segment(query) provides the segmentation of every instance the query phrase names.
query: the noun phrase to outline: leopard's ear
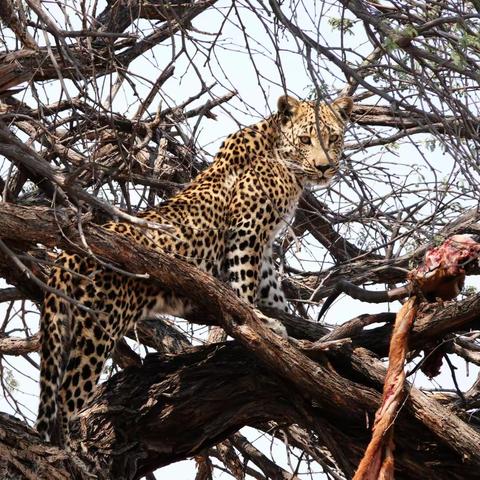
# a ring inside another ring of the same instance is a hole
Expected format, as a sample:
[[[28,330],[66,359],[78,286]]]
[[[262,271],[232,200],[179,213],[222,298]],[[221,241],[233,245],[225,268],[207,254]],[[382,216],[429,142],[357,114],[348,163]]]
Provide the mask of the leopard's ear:
[[[279,97],[277,104],[278,108],[278,112],[282,115],[281,116],[286,118],[292,116],[300,102],[300,101],[293,97],[286,95],[282,95],[284,96]]]
[[[345,121],[349,120],[352,112],[354,102],[352,98],[348,96],[343,96],[345,97],[340,97],[335,100],[332,104],[332,108],[338,113],[341,118]]]

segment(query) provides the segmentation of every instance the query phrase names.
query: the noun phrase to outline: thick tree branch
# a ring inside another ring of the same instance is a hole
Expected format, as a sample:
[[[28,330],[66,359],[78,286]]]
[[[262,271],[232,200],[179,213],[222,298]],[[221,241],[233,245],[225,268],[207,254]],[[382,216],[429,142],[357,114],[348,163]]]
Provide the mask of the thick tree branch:
[[[148,251],[94,225],[85,225],[83,230],[91,250],[110,261],[117,262],[134,273],[149,273],[159,283],[175,290],[180,294],[187,294],[203,313],[204,318],[214,318],[229,334],[233,336],[261,362],[285,381],[294,385],[303,396],[314,399],[322,411],[328,411],[331,418],[341,419],[347,410],[352,422],[363,422],[365,410],[372,412],[379,403],[379,394],[371,389],[347,379],[329,368],[308,358],[292,345],[274,334],[263,324],[247,305],[242,302],[225,286],[207,275],[182,262],[162,253]],[[425,397],[421,402],[422,414],[415,417],[445,442],[452,440],[455,449],[468,457],[468,463],[480,464],[480,455],[475,446],[480,440],[480,435],[449,412],[443,411],[444,408]],[[443,419],[442,428],[432,420],[432,416]],[[408,404],[408,411],[416,412],[417,404]],[[72,243],[61,242],[68,249],[72,249]],[[73,240],[74,232],[68,232]]]
[[[244,425],[259,426],[271,420],[288,425],[295,423],[315,432],[321,440],[326,430],[354,455],[350,462],[354,465],[369,435],[363,419],[349,416],[349,408],[339,405],[336,411],[319,409],[290,387],[289,383],[259,364],[256,358],[238,345],[231,342],[200,347],[176,356],[149,355],[141,367],[131,367],[113,377],[98,388],[90,405],[81,411],[73,426],[74,437],[89,454],[79,454],[81,462],[92,472],[92,460],[100,471],[117,480],[137,479],[158,467],[202,452],[230,435]],[[423,419],[417,417],[415,421],[404,410],[398,422],[399,479],[417,478],[418,471],[428,475],[428,462],[441,455],[456,472],[439,470],[438,479],[475,479],[478,467],[471,457],[463,458],[437,442],[436,437],[423,427]],[[381,387],[385,369],[366,352],[358,351],[355,356],[362,362],[350,364],[364,377]],[[418,415],[438,422],[438,429],[445,429],[453,421],[441,415],[435,419],[422,394],[414,393],[411,403],[418,402]],[[44,446],[29,431],[25,445],[41,445],[35,450],[39,464],[49,453],[57,450]],[[296,429],[295,444],[313,452],[319,445],[309,445],[310,441],[301,430]],[[12,468],[9,456],[2,456],[0,467]],[[0,443],[7,451],[14,447],[3,435]],[[468,429],[460,422],[461,429],[454,434],[459,438],[464,434],[468,435]],[[333,426],[322,419],[340,415]],[[15,452],[20,462],[24,462],[24,451]],[[16,436],[20,435],[18,430],[28,432],[26,428],[17,426]],[[86,474],[79,473],[74,478],[89,478]],[[412,434],[417,440],[414,445],[411,441]],[[373,377],[367,372],[373,367]]]

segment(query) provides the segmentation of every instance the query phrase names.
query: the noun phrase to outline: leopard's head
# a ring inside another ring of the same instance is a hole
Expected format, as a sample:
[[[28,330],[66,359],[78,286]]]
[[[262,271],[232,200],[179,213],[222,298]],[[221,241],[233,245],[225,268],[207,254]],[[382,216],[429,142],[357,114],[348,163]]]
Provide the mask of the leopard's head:
[[[343,148],[345,126],[349,119],[354,104],[350,97],[341,97],[329,104],[309,101],[301,101],[286,95],[279,98],[278,106],[279,132],[275,148],[278,158],[286,164],[302,184],[328,185],[338,170],[339,161]]]

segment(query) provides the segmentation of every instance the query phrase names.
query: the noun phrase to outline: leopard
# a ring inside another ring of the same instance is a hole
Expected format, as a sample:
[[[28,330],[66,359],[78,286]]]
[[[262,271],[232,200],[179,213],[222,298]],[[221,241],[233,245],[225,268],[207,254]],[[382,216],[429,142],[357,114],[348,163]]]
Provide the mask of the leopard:
[[[256,308],[264,306],[288,311],[288,305],[274,261],[273,244],[280,231],[291,221],[303,190],[313,185],[326,187],[338,173],[344,143],[345,129],[349,123],[353,106],[353,98],[345,96],[329,102],[302,100],[283,94],[277,101],[277,111],[257,123],[231,134],[224,140],[212,162],[185,188],[157,206],[141,212],[138,216],[150,222],[170,226],[172,230],[153,229],[124,221],[110,221],[102,227],[145,247],[171,254],[214,276],[224,279],[239,297]],[[68,440],[70,423],[91,398],[106,362],[118,341],[143,318],[157,313],[183,317],[195,307],[187,296],[182,296],[146,278],[140,278],[112,268],[91,255],[62,251],[50,271],[40,317],[40,400],[36,427],[41,437],[50,442],[61,431],[61,438]]]

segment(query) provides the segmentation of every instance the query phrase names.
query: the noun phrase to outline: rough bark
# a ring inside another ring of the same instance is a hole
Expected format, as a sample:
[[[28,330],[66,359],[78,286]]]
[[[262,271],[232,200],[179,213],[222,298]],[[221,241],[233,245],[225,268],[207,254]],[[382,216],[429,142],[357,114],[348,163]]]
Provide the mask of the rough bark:
[[[350,450],[350,468],[354,467],[369,434],[363,419],[350,417],[348,408],[321,410],[300,392],[292,391],[287,383],[258,362],[255,357],[233,342],[194,348],[184,354],[167,356],[149,355],[141,367],[131,367],[113,377],[98,389],[90,405],[82,411],[74,425],[75,438],[88,453],[78,454],[76,475],[70,478],[89,478],[86,472],[104,472],[105,478],[136,479],[158,467],[180,459],[198,454],[226,438],[244,425],[259,426],[273,420],[284,425],[297,424],[314,432],[317,428],[318,439],[324,437],[326,429],[340,445],[343,452]],[[470,457],[463,458],[442,444],[424,428],[418,418],[414,419],[404,411],[398,421],[398,478],[418,478],[419,473],[428,478],[430,468],[427,464],[440,456],[443,460],[437,469],[439,479],[462,479],[476,478],[478,462]],[[39,441],[35,434],[24,425],[2,416],[0,424],[4,432],[0,444],[6,450],[13,448],[13,435],[25,437],[25,443],[15,443],[15,460],[37,473],[53,455],[56,459],[55,469],[59,471],[56,478],[69,478],[61,474],[72,466],[70,456]],[[2,460],[2,467],[13,473],[17,467],[12,457],[6,456]],[[437,418],[439,429],[449,429],[443,416]],[[333,414],[338,417],[334,425],[323,420]],[[308,447],[308,441],[299,437],[297,446]],[[432,416],[428,409],[419,409],[418,415]],[[382,374],[381,368],[374,363],[367,366]],[[462,427],[457,433],[459,437],[469,432]],[[370,354],[366,353],[361,355],[363,362]],[[29,447],[35,454],[26,455]]]
[[[135,478],[158,466],[195,454],[225,438],[242,426],[274,420],[297,424],[307,417],[314,418],[318,415],[335,423],[333,430],[339,437],[338,429],[353,442],[362,444],[369,438],[364,414],[371,416],[379,404],[381,387],[385,373],[384,367],[366,350],[348,348],[348,341],[340,344],[321,342],[326,329],[315,324],[308,328],[296,328],[317,342],[285,340],[272,333],[250,307],[242,302],[223,284],[183,262],[161,253],[145,250],[91,223],[82,227],[89,249],[111,262],[115,262],[135,273],[148,273],[154,281],[190,296],[197,306],[195,321],[220,325],[243,346],[211,345],[181,356],[167,357],[152,357],[141,367],[119,374],[99,390],[91,406],[81,413],[77,427],[79,439],[96,462],[113,473],[113,478]],[[480,464],[480,435],[477,430],[444,406],[412,388],[399,420],[397,435],[399,473],[414,479],[413,472],[423,471],[419,461],[447,456],[454,462],[461,478],[471,478]],[[9,215],[0,214],[0,226],[9,224],[2,235],[11,241],[21,237],[24,242],[53,241],[54,216],[45,208],[24,220],[21,207],[3,204],[1,209]],[[66,218],[64,237],[59,243],[66,249],[79,250],[72,241],[80,240],[75,225]],[[41,222],[43,228],[30,228],[31,238],[26,237],[26,222]],[[462,320],[465,325],[477,319],[459,314],[461,319],[453,322],[457,330]],[[290,318],[286,325],[292,335],[295,321]],[[304,421],[305,427],[315,430],[316,423]],[[188,428],[179,431],[179,426],[184,427],[186,417],[189,421]],[[411,446],[411,434],[420,441]],[[435,330],[441,334],[447,332],[445,328]],[[226,397],[232,402],[230,408],[225,402]],[[152,423],[141,424],[140,418]]]

